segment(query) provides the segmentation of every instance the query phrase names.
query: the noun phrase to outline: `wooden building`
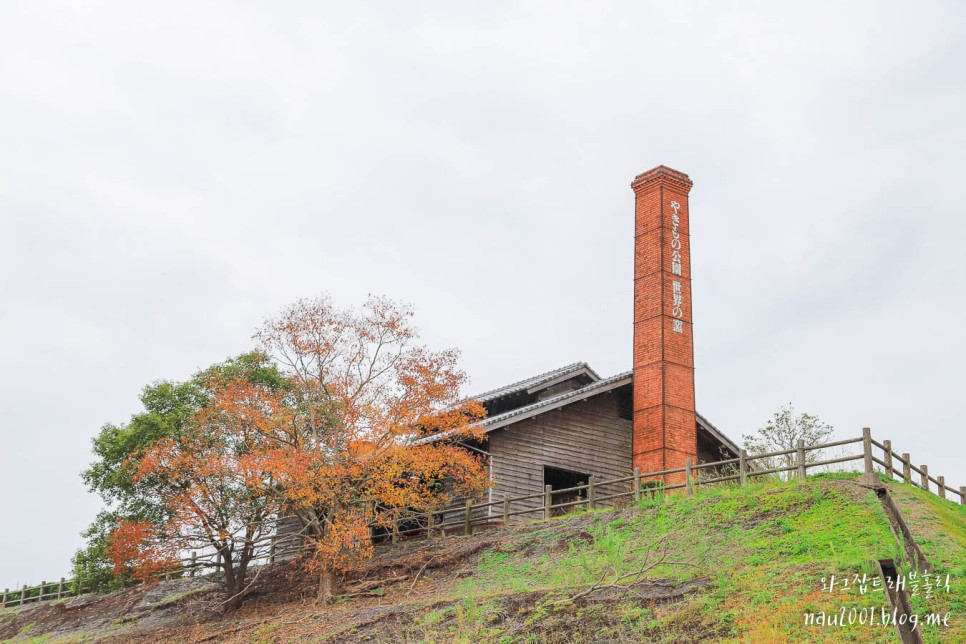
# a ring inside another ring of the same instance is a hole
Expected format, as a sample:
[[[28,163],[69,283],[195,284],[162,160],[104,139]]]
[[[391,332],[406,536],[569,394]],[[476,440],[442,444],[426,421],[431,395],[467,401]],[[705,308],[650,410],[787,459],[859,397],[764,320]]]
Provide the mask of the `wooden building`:
[[[585,363],[575,363],[475,396],[486,408],[485,440],[464,446],[487,457],[490,477],[489,501],[496,502],[508,496],[541,495],[547,485],[558,491],[586,484],[592,475],[598,481],[632,476],[635,467],[645,473],[685,468],[686,464],[736,459],[740,448],[696,411],[695,405],[690,246],[689,194],[693,183],[687,175],[661,165],[637,176],[630,186],[634,193],[633,370],[603,379]],[[514,502],[513,513],[531,508],[543,512],[543,498]],[[502,516],[502,507],[477,508],[478,513]],[[562,494],[553,495],[555,505],[577,500]],[[677,474],[664,477],[668,484],[682,483],[685,476]],[[444,434],[421,440],[450,440]]]
[[[506,495],[513,497],[541,493],[548,484],[555,490],[586,484],[591,475],[600,481],[629,476],[633,471],[633,371],[603,379],[584,362],[572,364],[475,396],[485,407],[488,416],[482,422],[486,435],[484,442],[465,445],[468,449],[485,454],[489,463],[490,477],[489,501],[498,501]],[[698,450],[697,462],[713,462],[737,457],[740,448],[700,414],[694,428]],[[543,499],[536,498],[513,503],[513,512],[532,507],[537,515],[543,510]],[[577,500],[563,495],[554,495],[555,505]],[[494,506],[485,511],[500,516],[502,508]]]
[[[683,469],[690,460],[692,464],[738,458],[739,447],[697,412],[695,407],[689,201],[692,180],[686,175],[663,165],[636,176],[631,185],[634,195],[633,370],[603,380],[585,363],[575,363],[474,397],[486,407],[485,439],[481,444],[466,446],[486,454],[490,464],[490,500],[543,492],[546,485],[563,490],[585,483],[592,474],[597,481],[630,476],[635,468],[648,472]],[[683,483],[683,474],[665,476],[667,484]],[[541,498],[520,502],[542,509]],[[556,503],[566,502],[562,495],[553,495]]]

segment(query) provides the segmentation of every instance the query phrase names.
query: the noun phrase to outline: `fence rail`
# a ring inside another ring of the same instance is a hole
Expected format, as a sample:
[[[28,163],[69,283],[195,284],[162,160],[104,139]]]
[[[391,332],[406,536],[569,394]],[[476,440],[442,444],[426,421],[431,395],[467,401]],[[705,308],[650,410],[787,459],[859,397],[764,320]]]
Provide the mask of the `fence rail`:
[[[635,467],[633,475],[600,481],[591,476],[587,484],[555,490],[549,485],[541,492],[478,503],[468,500],[463,508],[447,508],[399,518],[389,525],[379,524],[371,527],[385,531],[384,540],[394,543],[402,539],[417,536],[429,538],[440,535],[458,533],[469,535],[477,528],[495,528],[509,525],[512,518],[527,516],[531,519],[546,519],[571,509],[583,507],[588,510],[619,505],[615,501],[623,499],[637,503],[646,497],[683,489],[689,498],[701,486],[736,482],[742,487],[755,478],[787,473],[790,478],[806,478],[809,469],[862,460],[864,473],[873,474],[877,464],[888,478],[917,486],[946,499],[948,494],[959,496],[960,503],[966,505],[966,485],[956,489],[946,484],[944,476],[932,477],[926,464],[914,465],[908,453],[896,454],[889,439],[879,442],[873,439],[869,428],[864,428],[861,437],[808,446],[801,441],[792,449],[752,455],[741,449],[738,458],[695,464],[689,458],[684,467],[644,473]],[[91,593],[91,588],[77,588],[76,580],[62,578],[57,582],[46,582],[13,590],[5,589],[0,597],[0,609],[35,602],[55,600]],[[200,556],[192,551],[191,556],[180,560],[176,568],[158,573],[158,578],[193,577],[201,571],[218,567],[214,554]],[[251,563],[272,563],[277,559],[279,546],[296,535],[275,537],[252,558]],[[808,461],[809,452],[863,444],[861,453],[826,459]],[[761,467],[760,462],[784,457],[787,464],[774,467]],[[578,500],[554,502],[554,496],[578,494]],[[538,500],[536,504],[515,511],[512,504]],[[615,492],[600,495],[600,490],[608,486],[622,486]],[[703,478],[699,474],[709,470],[715,475]],[[914,481],[913,472],[919,475],[919,482]],[[876,457],[875,448],[881,452],[881,458]]]

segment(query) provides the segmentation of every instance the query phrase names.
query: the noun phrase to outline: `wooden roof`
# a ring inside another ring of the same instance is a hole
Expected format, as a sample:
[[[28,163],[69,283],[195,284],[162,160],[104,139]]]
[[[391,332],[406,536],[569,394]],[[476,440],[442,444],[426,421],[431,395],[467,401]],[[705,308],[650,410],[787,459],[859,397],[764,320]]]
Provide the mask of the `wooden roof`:
[[[499,412],[482,419],[481,424],[488,433],[538,415],[633,383],[633,371],[627,371],[603,380],[586,362],[577,362],[471,397],[485,405],[489,411],[498,408]],[[700,414],[696,414],[697,431],[702,431],[737,455],[740,447]],[[534,395],[555,385],[576,379],[588,383],[568,391],[537,400]],[[415,441],[419,443],[438,440],[445,437],[445,433],[426,437]]]
[[[508,385],[472,396],[474,400],[485,403],[495,399],[520,393],[532,394],[566,380],[584,375],[594,382],[600,380],[600,376],[585,362],[576,362]]]

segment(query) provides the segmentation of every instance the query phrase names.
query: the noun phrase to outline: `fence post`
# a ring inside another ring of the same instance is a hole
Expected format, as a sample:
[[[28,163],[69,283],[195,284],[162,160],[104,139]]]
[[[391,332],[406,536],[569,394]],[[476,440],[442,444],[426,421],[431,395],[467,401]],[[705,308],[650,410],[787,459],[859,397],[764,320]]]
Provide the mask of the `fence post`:
[[[639,467],[634,468],[633,492],[633,496],[635,504],[639,504],[641,500],[641,471]]]
[[[552,486],[548,484],[549,485],[545,485],[544,498],[544,518],[548,520],[551,516],[552,496]]]
[[[8,600],[9,594],[9,588],[5,588],[2,597],[2,601],[0,601],[0,608],[5,608]],[[966,496],[964,496],[964,500],[966,500]]]
[[[596,478],[593,474],[588,477],[588,505],[590,510],[594,510],[597,508],[596,497]]]
[[[38,602],[42,602],[44,598],[44,594],[46,582],[45,581],[41,581],[41,583],[39,587]]]
[[[940,498],[945,499],[946,497],[945,480],[944,476],[937,476],[938,483],[939,489],[939,494]]]
[[[805,449],[805,444],[804,440],[800,439],[797,442],[798,477],[801,481],[806,478]]]
[[[685,467],[686,483],[687,497],[693,497],[694,491],[693,487],[692,474],[692,459],[686,459]]]
[[[883,444],[885,448],[885,454],[886,472],[887,476],[890,480],[894,477],[893,454],[891,440],[884,440]]]
[[[921,486],[923,490],[929,491],[929,486],[928,465],[920,465],[921,475]]]
[[[65,578],[61,577],[59,583],[57,595],[57,599],[60,600],[62,597],[65,587]]]
[[[739,481],[741,487],[745,487],[747,483],[747,473],[748,469],[747,462],[747,452],[744,448],[739,451]]]
[[[20,600],[19,604],[22,606],[25,602],[25,600],[27,593],[28,585],[24,584],[21,591],[20,596]]]
[[[960,488],[961,504],[962,505],[966,505],[966,486],[961,486]]]
[[[864,472],[867,474],[871,474],[874,472],[873,467],[873,460],[871,436],[871,428],[865,427],[863,431],[864,467]]]
[[[398,517],[394,517],[393,520],[391,534],[391,543],[396,544],[399,538],[399,534]]]
[[[909,453],[902,453],[903,469],[903,479],[905,483],[910,484],[912,483],[911,468],[911,457]]]
[[[472,501],[468,500],[467,499],[465,508],[464,525],[464,535],[472,535]]]
[[[507,527],[509,522],[510,504],[510,498],[508,493],[505,493],[503,500],[503,517],[504,527]]]
[[[195,577],[196,573],[197,555],[196,551],[191,551],[191,569],[190,576]],[[269,558],[271,564],[274,560],[274,540],[270,547],[270,554]]]

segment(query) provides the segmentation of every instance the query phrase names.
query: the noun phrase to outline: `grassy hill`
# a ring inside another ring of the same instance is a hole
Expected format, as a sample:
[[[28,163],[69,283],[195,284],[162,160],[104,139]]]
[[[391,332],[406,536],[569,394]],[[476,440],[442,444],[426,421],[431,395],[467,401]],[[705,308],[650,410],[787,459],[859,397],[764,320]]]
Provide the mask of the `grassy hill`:
[[[914,610],[921,614],[929,612],[952,613],[951,628],[944,629],[925,627],[923,631],[925,641],[966,642],[966,507],[939,498],[933,494],[912,486],[889,483],[889,489],[914,537],[932,564],[935,571],[950,578],[950,592],[935,593],[935,597],[927,599],[922,591],[911,599]]]
[[[703,489],[694,498],[648,499],[636,507],[579,514],[469,536],[410,541],[382,551],[346,582],[344,599],[326,608],[313,603],[314,580],[288,564],[265,569],[256,582],[256,596],[240,611],[224,618],[215,616],[217,593],[205,580],[175,580],[150,589],[132,589],[117,595],[75,599],[60,605],[0,611],[0,637],[18,641],[97,641],[101,640],[277,642],[292,641],[464,642],[821,641],[898,642],[894,627],[878,625],[818,626],[806,623],[805,614],[883,608],[887,601],[881,588],[873,589],[874,560],[903,557],[876,493],[853,483],[853,475],[825,475],[798,482]],[[922,626],[926,641],[966,641],[966,510],[908,485],[888,484],[913,533],[938,572],[951,574],[951,592],[911,598],[916,612],[952,612],[950,626]],[[864,594],[852,586],[842,591],[842,579],[865,574],[870,582]],[[833,574],[836,580],[835,593],[822,590]]]

